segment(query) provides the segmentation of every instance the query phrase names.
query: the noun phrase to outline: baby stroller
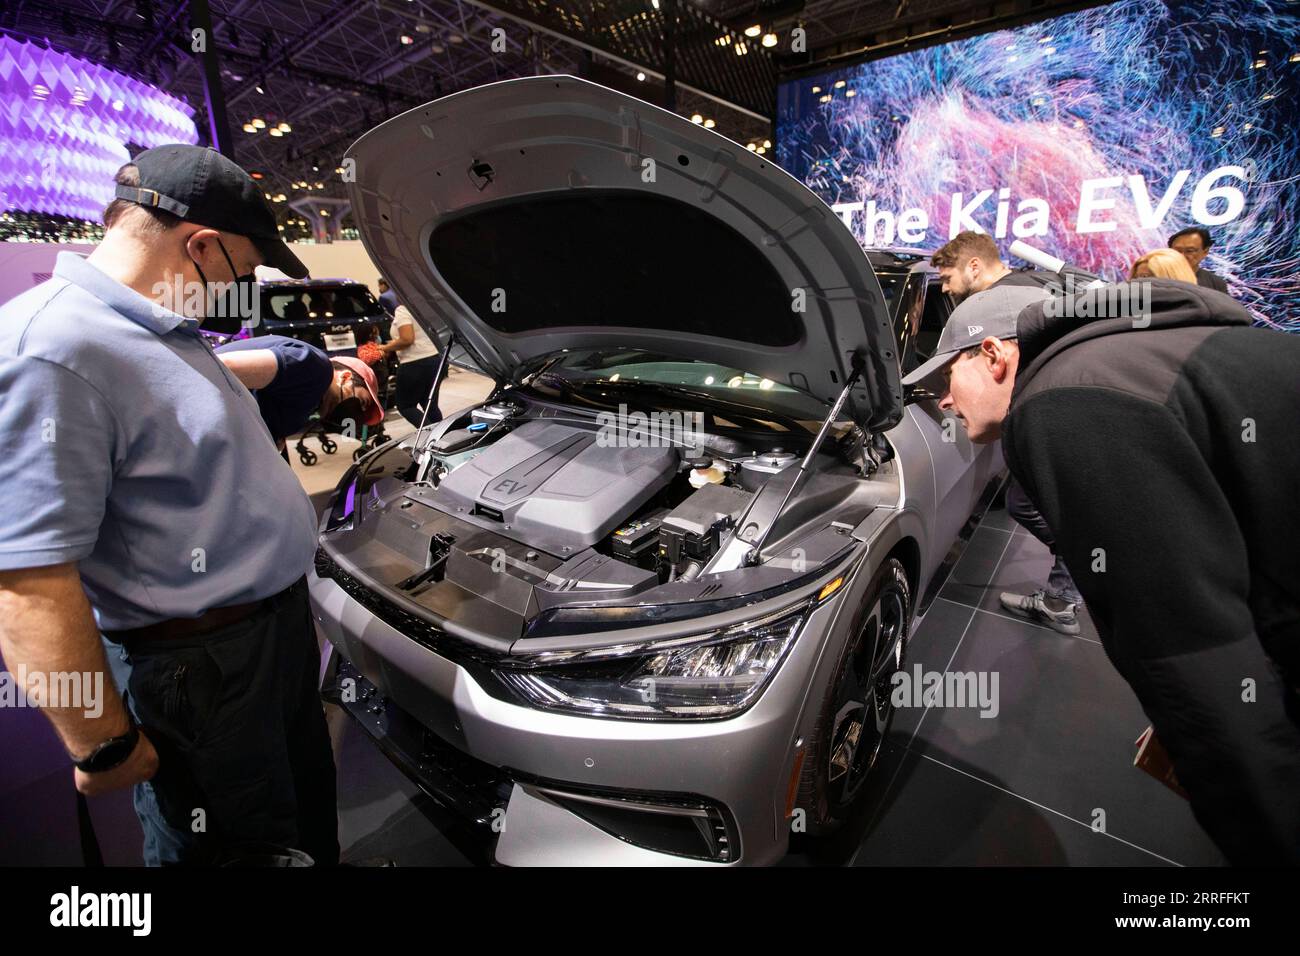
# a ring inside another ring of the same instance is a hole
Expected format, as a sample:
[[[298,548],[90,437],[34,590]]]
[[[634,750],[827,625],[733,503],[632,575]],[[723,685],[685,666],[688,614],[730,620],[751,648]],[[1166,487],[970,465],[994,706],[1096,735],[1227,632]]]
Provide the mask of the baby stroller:
[[[377,327],[372,325],[367,331],[358,334],[357,358],[369,365],[375,373],[380,402],[386,409],[395,390],[397,359],[379,350],[375,342],[379,335]],[[301,463],[306,466],[315,465],[320,459],[305,443],[306,438],[314,436],[318,438],[321,449],[325,454],[332,455],[338,451],[338,444],[329,435],[342,433],[336,426],[314,415],[298,439],[295,448]],[[352,455],[354,461],[388,441],[383,422],[372,428],[362,425],[359,433],[353,436],[361,442]]]

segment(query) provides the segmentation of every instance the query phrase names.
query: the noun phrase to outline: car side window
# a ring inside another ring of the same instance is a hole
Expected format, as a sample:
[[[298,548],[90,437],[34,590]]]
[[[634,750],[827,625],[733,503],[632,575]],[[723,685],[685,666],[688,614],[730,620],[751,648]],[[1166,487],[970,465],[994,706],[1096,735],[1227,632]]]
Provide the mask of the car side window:
[[[950,297],[942,291],[939,281],[935,280],[928,283],[926,291],[924,306],[921,316],[920,327],[914,339],[915,361],[912,368],[928,359],[933,354],[942,331],[953,308]]]
[[[923,287],[921,277],[914,275],[910,275],[896,297],[893,319],[895,338],[898,345],[899,353],[905,363],[909,348],[909,342],[913,336],[917,318],[920,310]]]

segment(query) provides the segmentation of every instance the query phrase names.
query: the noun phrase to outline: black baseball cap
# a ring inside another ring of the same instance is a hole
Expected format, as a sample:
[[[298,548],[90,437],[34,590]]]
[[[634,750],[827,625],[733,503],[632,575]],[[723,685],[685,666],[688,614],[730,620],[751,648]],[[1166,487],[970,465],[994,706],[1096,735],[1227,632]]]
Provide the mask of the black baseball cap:
[[[116,197],[171,213],[186,221],[247,237],[261,253],[265,263],[296,279],[307,278],[309,270],[279,237],[276,218],[260,187],[244,169],[212,148],[170,143],[138,153],[132,161],[139,171],[139,187],[116,185]]]

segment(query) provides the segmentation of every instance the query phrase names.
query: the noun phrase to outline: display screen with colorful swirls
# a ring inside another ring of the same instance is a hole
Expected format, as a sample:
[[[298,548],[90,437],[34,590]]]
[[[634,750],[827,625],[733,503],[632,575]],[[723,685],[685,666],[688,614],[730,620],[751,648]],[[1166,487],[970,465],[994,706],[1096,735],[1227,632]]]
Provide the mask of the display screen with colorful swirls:
[[[864,245],[934,249],[965,227],[992,233],[1003,252],[1016,237],[1085,269],[1113,278],[1127,275],[1133,261],[1185,226],[1205,226],[1215,240],[1204,266],[1224,276],[1232,293],[1264,324],[1300,332],[1300,5],[1284,0],[1124,0],[1028,25],[908,52],[784,83],[780,89],[776,157],[784,168],[832,205]]]

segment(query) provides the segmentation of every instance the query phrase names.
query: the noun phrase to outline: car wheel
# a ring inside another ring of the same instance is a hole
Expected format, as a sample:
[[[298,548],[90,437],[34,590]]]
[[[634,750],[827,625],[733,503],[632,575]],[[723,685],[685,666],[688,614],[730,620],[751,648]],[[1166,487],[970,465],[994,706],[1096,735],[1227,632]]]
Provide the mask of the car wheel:
[[[911,614],[910,589],[904,568],[897,559],[890,559],[876,572],[852,626],[823,699],[817,724],[805,755],[796,807],[804,810],[809,835],[830,834],[852,818],[866,792],[865,783],[880,754],[895,711],[891,700],[893,675],[903,669],[907,635]]]

